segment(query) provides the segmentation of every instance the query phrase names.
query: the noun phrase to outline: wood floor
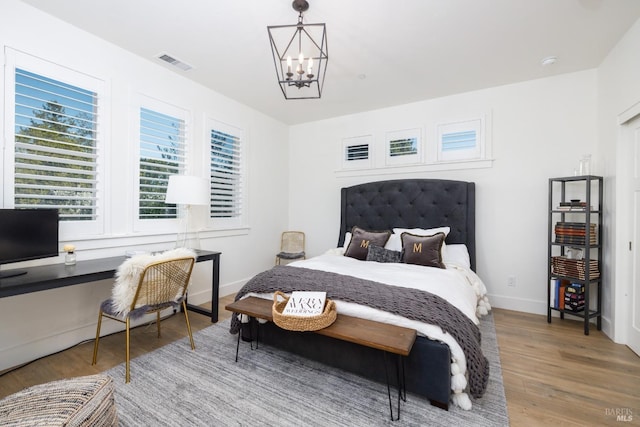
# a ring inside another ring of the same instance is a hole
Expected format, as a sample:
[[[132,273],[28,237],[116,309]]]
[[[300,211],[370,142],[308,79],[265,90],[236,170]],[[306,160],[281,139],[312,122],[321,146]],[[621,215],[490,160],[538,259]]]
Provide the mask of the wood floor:
[[[640,425],[640,358],[625,346],[615,344],[603,334],[593,329],[589,336],[583,336],[581,322],[556,319],[549,326],[545,317],[495,308],[494,313],[510,421],[511,426],[565,426]],[[91,366],[93,341],[83,343],[65,351],[46,357],[0,376],[0,398],[29,386],[61,378],[99,373],[124,361],[124,334],[118,333],[101,339],[97,366]],[[132,331],[131,358],[136,357],[187,335],[183,316],[179,313],[162,321],[162,338],[157,340],[155,325],[141,326]],[[191,312],[189,315],[194,332],[210,325],[210,318]],[[226,319],[230,316],[223,307],[234,299],[232,295],[220,300],[220,319]]]

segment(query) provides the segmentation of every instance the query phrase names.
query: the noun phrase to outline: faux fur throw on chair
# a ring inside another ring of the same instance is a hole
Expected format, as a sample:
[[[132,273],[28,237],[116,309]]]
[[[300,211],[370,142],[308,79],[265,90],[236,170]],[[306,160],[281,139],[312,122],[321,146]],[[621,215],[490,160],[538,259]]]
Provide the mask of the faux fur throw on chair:
[[[135,295],[139,282],[141,274],[148,265],[155,262],[187,257],[197,258],[196,254],[193,250],[184,248],[178,248],[155,254],[144,254],[136,255],[128,259],[119,266],[116,273],[116,279],[112,291],[111,303],[113,312],[117,313],[123,316],[127,315],[130,310],[132,301]],[[146,301],[138,301],[137,306],[143,306]],[[179,298],[180,294],[175,297]]]

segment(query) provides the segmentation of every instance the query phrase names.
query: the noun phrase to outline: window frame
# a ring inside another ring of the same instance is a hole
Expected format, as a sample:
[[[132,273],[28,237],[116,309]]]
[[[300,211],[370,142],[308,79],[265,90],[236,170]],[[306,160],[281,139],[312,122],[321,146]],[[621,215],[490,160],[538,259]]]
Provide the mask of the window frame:
[[[141,109],[145,109],[182,120],[184,124],[184,139],[183,143],[184,151],[184,161],[179,174],[192,174],[189,168],[190,162],[189,158],[192,145],[192,115],[190,110],[172,104],[140,93],[133,102],[132,135],[131,139],[135,146],[133,158],[136,159],[132,178],[133,182],[132,207],[133,233],[157,234],[164,233],[176,233],[180,224],[182,209],[176,209],[176,218],[163,218],[141,219],[139,215],[140,205],[140,182],[141,138]]]
[[[399,130],[386,132],[385,141],[385,164],[388,166],[409,165],[422,163],[423,156],[422,131],[420,128],[413,128],[411,129]],[[416,139],[416,152],[411,154],[403,154],[395,156],[391,154],[392,147],[391,146],[392,142],[410,139]]]
[[[84,239],[104,235],[107,215],[105,170],[108,170],[108,147],[106,143],[110,126],[110,119],[109,110],[106,105],[108,86],[106,81],[81,71],[65,67],[52,62],[5,46],[4,54],[6,66],[4,83],[5,121],[3,159],[4,171],[0,193],[0,206],[7,208],[15,208],[15,163],[16,89],[16,69],[21,69],[40,76],[91,91],[96,94],[96,103],[97,119],[95,129],[96,136],[95,145],[95,172],[96,176],[95,191],[95,219],[78,221],[70,220],[60,221],[59,233],[61,241]]]
[[[437,162],[460,162],[482,160],[486,159],[486,128],[484,116],[474,118],[444,122],[436,124],[437,158]],[[446,135],[450,135],[458,133],[471,132],[475,132],[475,142],[472,147],[448,150],[446,149],[444,139]]]
[[[240,159],[239,163],[240,185],[240,214],[232,217],[211,217],[211,199],[206,214],[206,219],[207,229],[216,231],[229,230],[234,230],[248,227],[248,223],[249,219],[248,214],[249,210],[248,187],[248,169],[247,164],[249,143],[246,137],[246,133],[242,127],[221,121],[209,116],[205,116],[205,126],[203,132],[204,150],[208,155],[203,156],[204,163],[203,167],[209,180],[209,187],[211,192],[211,176],[212,172],[211,165],[211,131],[213,130],[238,137],[239,143],[239,153]]]
[[[374,139],[372,134],[363,135],[343,138],[341,142],[340,161],[341,169],[344,170],[367,169],[373,167],[374,155]],[[367,158],[354,160],[348,160],[348,149],[351,147],[360,146],[361,145],[367,145],[368,149]]]

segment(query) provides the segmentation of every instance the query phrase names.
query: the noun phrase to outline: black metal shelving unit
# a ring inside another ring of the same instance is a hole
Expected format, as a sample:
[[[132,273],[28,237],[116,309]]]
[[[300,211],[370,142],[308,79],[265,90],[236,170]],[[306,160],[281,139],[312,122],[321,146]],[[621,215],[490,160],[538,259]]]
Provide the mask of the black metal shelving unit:
[[[558,311],[562,320],[566,314],[583,318],[584,325],[584,334],[589,335],[590,320],[595,318],[597,329],[601,331],[602,283],[602,256],[603,178],[599,176],[587,175],[569,177],[549,178],[548,249],[547,305],[548,309],[547,321],[551,324],[553,311]],[[552,300],[553,282],[557,279],[584,285],[584,309],[577,311],[552,307]],[[553,257],[566,257],[570,248],[581,249],[585,267],[584,278],[558,274],[553,271]],[[582,223],[585,227],[585,238],[583,244],[557,242],[555,231],[555,225],[559,222],[568,222],[569,218],[573,223]],[[560,202],[566,203],[574,199],[583,200],[587,206],[583,209],[576,207],[567,209],[560,209]],[[596,240],[595,244],[590,243],[590,224],[596,224]],[[592,261],[596,261],[598,274],[595,278],[589,266]],[[595,301],[592,300],[592,293],[595,289]]]

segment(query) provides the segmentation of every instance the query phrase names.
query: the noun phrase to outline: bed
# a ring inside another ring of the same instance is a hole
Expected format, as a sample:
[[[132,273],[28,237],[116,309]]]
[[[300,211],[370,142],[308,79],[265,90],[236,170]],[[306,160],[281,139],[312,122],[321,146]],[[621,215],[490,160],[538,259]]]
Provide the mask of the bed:
[[[469,395],[480,398],[488,378],[488,365],[485,357],[469,347],[479,347],[479,332],[471,323],[477,324],[476,314],[486,312],[490,307],[486,298],[486,289],[475,273],[475,183],[459,181],[426,179],[408,179],[371,182],[341,189],[341,217],[337,248],[318,257],[294,263],[286,267],[277,267],[252,279],[238,294],[237,298],[252,294],[267,298],[271,295],[253,291],[259,276],[264,274],[277,285],[285,285],[285,276],[292,274],[308,274],[316,277],[316,282],[341,282],[345,274],[349,280],[363,281],[366,286],[374,286],[372,278],[386,282],[396,280],[397,272],[408,264],[381,264],[357,260],[343,255],[354,227],[366,230],[418,229],[440,229],[448,226],[443,252],[452,253],[463,249],[466,267],[457,266],[458,257],[450,258],[445,270],[419,266],[410,266],[414,278],[426,269],[434,272],[437,278],[430,286],[436,295],[431,298],[446,298],[438,294],[451,292],[450,287],[441,285],[452,276],[456,276],[455,280],[465,282],[467,287],[458,285],[466,300],[454,304],[459,307],[456,320],[445,325],[419,323],[417,340],[406,362],[406,390],[428,398],[432,405],[447,409],[451,403],[469,410],[472,405]],[[260,328],[260,338],[262,342],[383,382],[385,371],[380,369],[380,352],[368,348],[314,334],[297,333],[283,330],[268,322]],[[348,310],[361,310],[360,301],[347,298],[337,302],[338,312],[365,318],[370,315]],[[398,298],[399,293],[409,293],[410,283],[401,282],[391,287],[392,298]],[[399,317],[395,314],[389,315],[375,308],[361,308],[386,319],[394,324]],[[478,342],[458,344],[459,336],[465,334]],[[338,285],[334,290],[340,297],[344,296]],[[408,320],[410,325],[417,325],[416,320]]]

